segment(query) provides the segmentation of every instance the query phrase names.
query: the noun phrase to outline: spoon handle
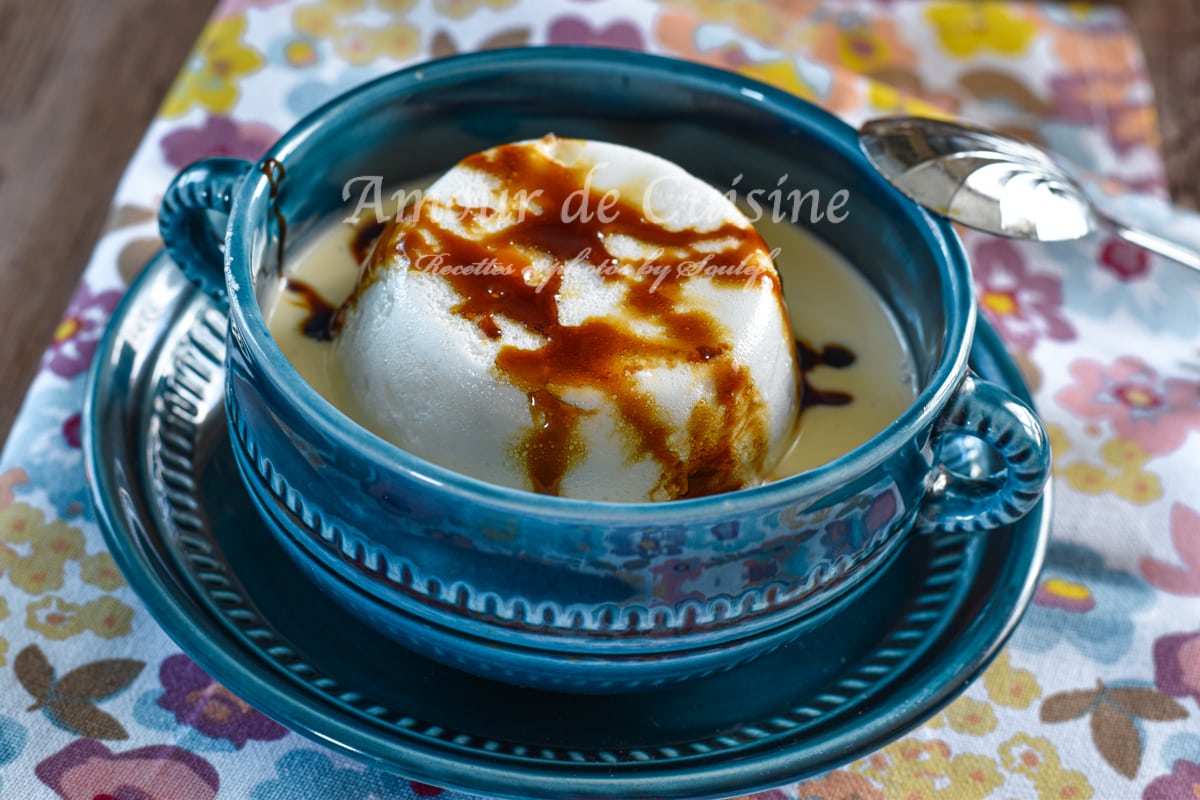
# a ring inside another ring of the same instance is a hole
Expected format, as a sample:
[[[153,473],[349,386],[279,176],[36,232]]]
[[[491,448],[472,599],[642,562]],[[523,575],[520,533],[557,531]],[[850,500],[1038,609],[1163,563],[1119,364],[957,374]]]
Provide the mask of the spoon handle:
[[[1106,215],[1100,215],[1100,222],[1119,238],[1134,245],[1188,267],[1194,270],[1200,271],[1200,253],[1191,248],[1150,233],[1132,228]]]

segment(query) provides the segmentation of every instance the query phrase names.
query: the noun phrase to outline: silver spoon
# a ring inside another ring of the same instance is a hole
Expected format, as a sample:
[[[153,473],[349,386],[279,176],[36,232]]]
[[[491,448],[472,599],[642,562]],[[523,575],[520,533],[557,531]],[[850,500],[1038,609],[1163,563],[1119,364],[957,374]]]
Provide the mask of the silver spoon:
[[[1135,245],[1200,271],[1200,252],[1123,224],[1099,210],[1076,182],[1045,151],[1024,141],[982,128],[923,117],[888,117],[867,121],[859,131],[860,146],[876,169],[896,188],[929,211],[976,229],[1003,236],[1047,242],[1077,239],[1100,229]]]

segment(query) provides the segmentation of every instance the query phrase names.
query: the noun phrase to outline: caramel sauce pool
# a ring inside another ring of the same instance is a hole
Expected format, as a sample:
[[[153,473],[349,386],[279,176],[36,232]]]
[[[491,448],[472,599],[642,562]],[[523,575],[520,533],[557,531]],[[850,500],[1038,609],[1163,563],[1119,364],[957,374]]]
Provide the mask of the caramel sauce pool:
[[[802,367],[802,414],[795,442],[768,478],[775,480],[824,464],[877,434],[911,405],[916,389],[908,354],[893,318],[865,280],[835,252],[797,226],[763,219],[754,226],[768,247],[781,250],[777,263]],[[501,313],[542,334],[548,342],[538,352],[503,347],[497,364],[509,380],[527,393],[534,425],[522,447],[535,489],[553,494],[581,444],[572,440],[576,410],[544,389],[551,373],[587,379],[622,347],[646,347],[645,339],[611,324],[582,336],[554,336],[558,327],[555,305],[557,269],[541,293],[533,292],[519,276],[528,261],[513,248],[524,237],[553,242],[553,257],[564,261],[591,247],[593,264],[607,259],[597,232],[583,223],[550,239],[543,230],[507,231],[494,242],[466,240],[439,229],[436,233],[457,264],[493,258],[513,268],[493,274],[447,275],[464,301],[455,309],[491,338],[499,333],[491,314]],[[337,308],[350,295],[359,276],[359,266],[384,228],[376,225],[352,226],[337,222],[317,233],[286,263],[285,276],[265,302],[269,327],[281,348],[306,381],[338,408],[350,408],[329,340]],[[721,418],[744,411],[731,404],[757,401],[746,370],[725,369],[716,374],[723,407],[695,417],[688,433],[702,455],[673,477],[688,487],[682,497],[721,492],[722,458],[728,459],[729,437]],[[705,344],[713,322],[687,313],[674,314],[669,305],[676,287],[667,280],[654,292],[630,292],[633,307],[667,325],[667,355],[700,362],[715,358],[720,351]],[[632,392],[616,392],[620,414],[632,421],[643,446],[662,464],[667,432],[649,403]],[[637,213],[625,208],[620,216],[630,235],[664,247],[688,248],[688,232],[675,233],[641,223]],[[397,236],[379,247],[406,247],[412,259],[421,253],[422,242]],[[743,229],[734,229],[746,242],[726,258],[736,263],[738,254],[756,243]],[[540,186],[562,185],[565,177],[542,174]]]

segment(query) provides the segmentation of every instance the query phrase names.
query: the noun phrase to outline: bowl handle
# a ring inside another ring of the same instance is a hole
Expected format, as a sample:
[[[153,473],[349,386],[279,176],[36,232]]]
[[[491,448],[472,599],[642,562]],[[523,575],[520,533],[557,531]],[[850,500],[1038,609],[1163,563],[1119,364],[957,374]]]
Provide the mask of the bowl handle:
[[[194,285],[222,306],[227,305],[223,256],[225,234],[234,193],[252,165],[247,160],[223,157],[214,157],[197,161],[182,170],[171,183],[163,197],[159,213],[160,235],[172,259]]]
[[[919,526],[930,531],[976,531],[996,528],[1020,520],[1039,500],[1050,473],[1050,448],[1047,434],[1033,410],[1008,392],[969,371],[934,427],[931,438],[933,468],[926,480],[928,490],[919,512]]]

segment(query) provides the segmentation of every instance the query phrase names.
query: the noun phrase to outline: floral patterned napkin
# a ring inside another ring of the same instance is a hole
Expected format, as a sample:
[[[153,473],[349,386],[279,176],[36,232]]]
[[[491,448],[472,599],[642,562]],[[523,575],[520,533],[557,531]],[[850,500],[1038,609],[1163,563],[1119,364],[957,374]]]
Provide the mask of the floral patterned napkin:
[[[1121,14],[1103,7],[997,2],[904,2],[857,0],[226,0],[217,9],[131,163],[116,195],[111,219],[51,344],[0,462],[0,668],[9,679],[0,701],[0,797],[129,800],[454,798],[458,795],[357,765],[270,721],[216,683],[174,647],[133,596],[108,555],[88,505],[79,443],[84,376],[107,320],[127,285],[158,247],[154,208],[176,169],[212,153],[255,158],[300,115],[359,82],[414,61],[482,48],[546,44],[590,44],[653,51],[731,68],[824,105],[853,122],[897,109],[946,110],[1021,134],[1051,147],[1103,181],[1114,207],[1141,225],[1200,245],[1198,218],[1167,206],[1152,98],[1138,46]],[[1041,247],[967,233],[980,304],[1022,367],[1053,438],[1058,491],[1049,559],[1033,604],[1003,656],[963,697],[922,728],[868,758],[812,780],[760,794],[760,799],[977,800],[987,798],[1195,800],[1200,783],[1200,433],[1200,277],[1110,238]]]

